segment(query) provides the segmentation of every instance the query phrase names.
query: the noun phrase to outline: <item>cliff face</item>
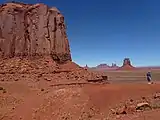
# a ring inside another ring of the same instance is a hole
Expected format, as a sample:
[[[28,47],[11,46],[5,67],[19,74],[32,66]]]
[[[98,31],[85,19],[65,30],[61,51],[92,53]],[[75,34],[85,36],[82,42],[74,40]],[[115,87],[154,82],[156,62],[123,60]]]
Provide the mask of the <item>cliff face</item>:
[[[42,4],[38,4],[30,5],[32,4],[12,3],[7,3],[0,6],[0,56],[3,57],[24,57],[45,56],[49,56],[49,55],[56,61],[60,62],[71,61],[71,57],[69,44],[66,33],[66,28],[63,15],[55,8],[50,8],[46,5]]]

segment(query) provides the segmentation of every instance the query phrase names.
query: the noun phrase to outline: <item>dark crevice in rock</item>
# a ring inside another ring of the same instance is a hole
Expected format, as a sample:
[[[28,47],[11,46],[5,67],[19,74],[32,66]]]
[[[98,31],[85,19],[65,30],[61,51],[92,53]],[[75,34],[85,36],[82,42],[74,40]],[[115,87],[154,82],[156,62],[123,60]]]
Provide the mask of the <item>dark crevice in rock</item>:
[[[29,49],[27,44],[29,43],[30,44],[31,40],[30,39],[29,33],[30,34],[28,29],[29,25],[27,21],[27,12],[25,12],[24,15],[24,39],[25,37],[24,45],[22,53],[23,53],[23,56],[27,56],[28,55],[28,51],[27,53],[28,49],[30,52],[30,47]],[[30,45],[29,45],[29,46],[30,46]]]
[[[0,29],[0,38],[3,38],[2,33],[1,27]]]
[[[56,31],[57,27],[56,29],[57,24],[56,21],[56,17],[54,17],[54,22],[55,26],[54,27],[54,32],[53,30],[54,34],[54,40],[53,38],[54,44],[53,48],[55,51],[56,47],[56,43],[55,45],[56,41]]]
[[[50,15],[48,11],[47,18],[47,40],[52,41],[50,40],[50,36],[49,25],[49,17]],[[51,46],[51,41],[50,43]]]

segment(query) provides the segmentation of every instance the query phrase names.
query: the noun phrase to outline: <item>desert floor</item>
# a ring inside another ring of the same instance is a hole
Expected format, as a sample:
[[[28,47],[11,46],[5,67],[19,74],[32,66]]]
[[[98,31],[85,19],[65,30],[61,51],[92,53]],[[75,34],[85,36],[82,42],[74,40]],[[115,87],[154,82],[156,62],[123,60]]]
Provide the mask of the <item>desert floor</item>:
[[[48,80],[46,85],[43,81],[32,82],[30,81],[23,81],[19,80],[15,81],[0,81],[0,87],[4,88],[0,92],[0,120],[160,120],[160,109],[149,110],[140,112],[135,112],[130,114],[120,115],[111,115],[112,113],[110,111],[115,108],[119,108],[119,105],[124,103],[128,100],[132,99],[133,100],[139,100],[143,97],[153,96],[156,93],[160,93],[160,86],[159,82],[160,78],[160,70],[153,70],[152,72],[154,84],[148,85],[145,79],[146,70],[139,70],[135,71],[103,71],[103,74],[108,75],[109,77],[110,84],[94,84],[66,85],[62,85],[58,86],[50,85]]]

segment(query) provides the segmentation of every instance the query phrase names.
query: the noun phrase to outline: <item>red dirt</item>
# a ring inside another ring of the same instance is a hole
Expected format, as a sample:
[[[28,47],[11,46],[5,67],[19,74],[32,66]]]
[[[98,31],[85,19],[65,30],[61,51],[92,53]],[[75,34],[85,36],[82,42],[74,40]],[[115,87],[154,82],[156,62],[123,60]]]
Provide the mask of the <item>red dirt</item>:
[[[159,84],[150,85],[144,84],[116,84],[100,85],[96,85],[68,86],[50,87],[46,85],[42,87],[45,89],[43,91],[35,86],[29,86],[35,84],[39,84],[39,82],[35,83],[26,83],[26,81],[22,82],[21,80],[16,82],[10,82],[6,83],[2,82],[0,84],[2,86],[6,89],[7,93],[0,93],[1,98],[0,101],[1,107],[0,111],[0,116],[3,116],[5,113],[3,120],[10,120],[8,119],[16,120],[18,119],[29,120],[33,119],[38,120],[55,120],[55,119],[59,120],[68,119],[72,120],[79,119],[88,119],[91,117],[93,120],[98,119],[102,119],[107,118],[110,109],[114,107],[120,103],[128,99],[136,99],[143,96],[147,96],[148,94],[152,94],[160,90]],[[155,114],[159,115],[155,112],[151,111],[149,115]],[[132,120],[124,116],[125,120]],[[130,115],[128,116],[133,118],[136,116]],[[136,120],[144,120],[140,118]],[[144,113],[143,116],[144,116],[148,113]]]
[[[71,57],[69,45],[66,33],[66,28],[64,22],[64,18],[60,12],[55,8],[49,8],[43,4],[36,4],[34,5],[18,3],[8,3],[0,6],[0,15],[3,19],[0,23],[4,28],[0,28],[0,56],[2,56],[0,60],[0,120],[91,120],[105,120],[103,119],[112,120],[118,116],[109,116],[110,110],[111,108],[115,107],[122,102],[122,103],[128,99],[137,99],[140,97],[155,93],[160,91],[159,84],[150,85],[137,83],[135,84],[93,84],[87,83],[88,79],[94,80],[101,77],[103,73],[91,72],[79,66],[75,63],[71,62]],[[124,61],[123,69],[127,70],[132,68],[130,61],[128,59]],[[160,117],[157,113],[157,111],[149,111],[149,115],[155,120]],[[125,120],[137,119],[132,115],[128,115],[121,119]],[[143,114],[135,116],[139,116],[137,120],[145,120],[140,116],[149,116],[146,112]],[[3,58],[7,56],[7,59]]]
[[[48,57],[47,58],[43,57],[44,58],[32,59],[34,60],[14,58],[10,59],[1,59],[0,64],[1,71],[0,72],[0,87],[4,88],[6,92],[0,91],[0,119],[5,120],[18,120],[16,119],[30,120],[34,119],[35,120],[62,120],[66,119],[73,120],[79,119],[80,120],[94,119],[92,120],[108,118],[110,109],[114,107],[128,99],[136,99],[140,97],[148,95],[160,91],[159,84],[155,84],[151,85],[138,83],[122,84],[108,84],[104,85],[96,84],[80,84],[88,82],[86,80],[90,78],[95,79],[101,73],[92,73],[85,69],[80,67],[76,64],[72,62],[68,62],[65,64],[58,64]],[[78,84],[69,84],[70,83],[80,83]],[[112,120],[114,117],[109,118]],[[132,115],[128,115],[134,118]]]

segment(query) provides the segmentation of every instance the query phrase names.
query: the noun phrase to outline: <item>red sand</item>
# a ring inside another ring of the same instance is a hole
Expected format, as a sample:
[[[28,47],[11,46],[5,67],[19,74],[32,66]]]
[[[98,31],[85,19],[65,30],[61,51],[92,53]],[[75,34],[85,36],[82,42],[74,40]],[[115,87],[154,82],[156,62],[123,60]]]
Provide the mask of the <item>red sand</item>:
[[[97,85],[71,86],[51,87],[44,85],[43,86],[44,91],[36,87],[40,82],[34,83],[26,83],[26,81],[22,82],[21,80],[16,82],[6,82],[8,83],[0,82],[0,86],[2,86],[6,89],[7,93],[0,93],[0,107],[1,105],[0,112],[0,117],[4,117],[3,120],[10,120],[8,119],[16,120],[21,118],[24,120],[29,120],[33,119],[38,120],[62,120],[64,119],[75,120],[79,118],[84,119],[89,119],[91,116],[93,120],[106,118],[110,109],[120,103],[128,99],[136,99],[140,97],[145,96],[160,91],[160,85],[158,84],[153,85],[141,84],[119,84]],[[157,111],[151,111],[149,115],[157,114],[157,120],[160,116],[157,113]],[[132,120],[124,116],[125,120]],[[134,118],[136,116],[130,115],[130,117]],[[140,118],[136,120],[144,120]],[[144,113],[142,116],[146,115]],[[146,119],[147,120],[151,119]]]

